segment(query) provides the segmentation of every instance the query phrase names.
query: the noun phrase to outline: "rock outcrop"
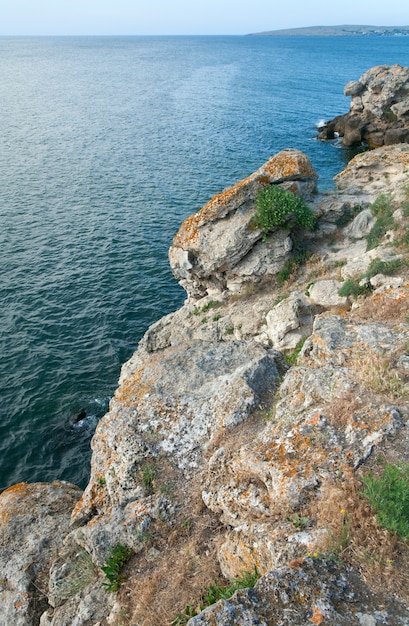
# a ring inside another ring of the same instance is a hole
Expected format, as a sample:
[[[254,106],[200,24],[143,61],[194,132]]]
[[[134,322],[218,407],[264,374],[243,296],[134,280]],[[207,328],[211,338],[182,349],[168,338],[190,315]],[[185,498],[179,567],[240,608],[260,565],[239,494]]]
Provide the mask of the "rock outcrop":
[[[409,145],[401,145],[358,155],[337,178],[338,192],[322,195],[315,193],[317,175],[306,156],[291,150],[278,154],[254,174],[214,199],[183,224],[170,249],[172,269],[190,296],[182,308],[150,326],[132,358],[123,366],[118,388],[94,435],[90,483],[83,493],[65,484],[17,486],[0,495],[1,528],[4,551],[2,582],[7,624],[51,626],[158,626],[165,623],[188,624],[279,624],[409,624],[409,600],[404,576],[409,562],[409,549],[380,527],[356,484],[372,463],[376,451],[387,459],[409,461],[409,322],[409,301],[407,192]],[[268,184],[281,184],[308,198],[319,223],[316,232],[302,234],[303,254],[299,257],[288,230],[279,229],[265,237],[251,226],[257,189]],[[216,581],[235,578],[256,569],[260,577],[256,585],[201,611],[206,589]],[[118,543],[133,550],[118,591],[106,593],[102,568]],[[366,239],[379,220],[372,203],[382,192],[390,220],[371,250]],[[356,290],[339,294],[348,279]],[[43,552],[44,537],[50,536],[47,552]],[[290,267],[283,280],[278,274],[284,267]],[[344,568],[333,563],[344,558]],[[366,583],[359,577],[364,568]]]
[[[308,158],[296,149],[285,150],[274,156],[252,175],[216,196],[197,213],[185,220],[176,235],[169,252],[170,265],[175,276],[191,298],[196,299],[209,295],[214,295],[224,291],[240,291],[246,282],[251,282],[256,277],[268,279],[276,275],[291,252],[293,244],[288,231],[280,230],[267,240],[263,240],[263,233],[252,226],[255,198],[258,191],[267,185],[279,184],[306,198],[310,198],[315,191],[318,176]]]
[[[344,88],[344,94],[351,97],[350,111],[346,114],[338,116],[319,129],[318,139],[332,139],[336,136],[340,136],[343,144],[347,146],[359,145],[364,142],[371,147],[409,142],[409,71],[408,67],[380,65],[370,69],[357,80],[350,81]]]

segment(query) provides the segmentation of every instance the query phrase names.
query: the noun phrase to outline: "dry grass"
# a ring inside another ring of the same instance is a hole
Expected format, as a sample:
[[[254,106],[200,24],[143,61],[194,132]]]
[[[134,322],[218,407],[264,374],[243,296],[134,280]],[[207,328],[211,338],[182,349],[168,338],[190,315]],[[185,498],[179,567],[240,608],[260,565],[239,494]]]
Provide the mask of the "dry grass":
[[[393,364],[393,355],[387,356],[373,350],[367,350],[362,354],[358,353],[353,357],[349,363],[349,367],[355,372],[357,379],[365,388],[370,390],[377,394],[386,396],[387,398],[394,399],[407,398],[409,390],[408,387],[402,379],[398,371]]]
[[[337,484],[328,484],[323,488],[320,500],[313,504],[309,513],[310,517],[315,517],[318,527],[324,527],[328,529],[327,539],[317,548],[320,552],[328,553],[359,570],[363,580],[375,591],[386,591],[398,595],[402,601],[409,602],[409,543],[401,541],[393,534],[378,525],[375,516],[362,492],[362,483],[351,474]]]
[[[354,421],[354,415],[362,406],[362,400],[357,396],[356,391],[350,390],[344,395],[338,398],[336,398],[322,410],[329,423],[335,428],[341,428],[343,429]]]
[[[139,555],[140,570],[136,567],[122,591],[122,603],[132,618],[131,622],[143,626],[156,626],[169,624],[189,605],[199,607],[203,595],[210,585],[223,580],[218,564],[214,537],[218,535],[218,521],[207,512],[193,518],[188,517],[179,520],[177,525],[170,529],[156,527],[156,532],[150,548],[148,546],[144,555]]]
[[[124,568],[125,581],[118,592],[122,615],[127,615],[127,624],[138,624],[138,626],[164,626],[171,623],[188,605],[199,607],[203,595],[211,584],[226,582],[221,574],[217,557],[217,549],[218,541],[224,529],[217,516],[204,506],[201,496],[200,482],[193,479],[188,483],[167,458],[162,458],[157,461],[155,477],[153,478],[151,488],[153,492],[161,491],[171,500],[174,510],[171,522],[159,519],[152,521],[142,551],[133,557]],[[116,626],[122,626],[123,622],[118,618]]]
[[[404,322],[409,315],[409,289],[407,287],[397,290],[396,294],[387,291],[382,294],[379,294],[365,300],[358,308],[351,312],[351,319],[359,321],[389,321],[393,322],[397,321]]]

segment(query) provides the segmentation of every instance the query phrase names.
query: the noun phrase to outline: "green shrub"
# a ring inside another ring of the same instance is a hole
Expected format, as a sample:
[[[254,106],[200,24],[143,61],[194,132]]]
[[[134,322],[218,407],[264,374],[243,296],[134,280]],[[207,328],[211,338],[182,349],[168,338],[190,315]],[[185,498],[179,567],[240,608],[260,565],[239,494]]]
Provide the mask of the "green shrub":
[[[400,463],[396,465],[389,464],[385,466],[383,473],[379,478],[371,474],[363,477],[363,482],[365,486],[364,492],[376,514],[378,523],[383,527],[397,534],[403,539],[409,539],[409,463]]]
[[[385,235],[387,231],[391,229],[394,225],[394,221],[392,216],[385,215],[379,217],[376,221],[371,230],[366,237],[367,241],[367,251],[371,250],[377,246]]]
[[[124,580],[122,572],[122,568],[132,555],[132,550],[129,548],[119,543],[117,543],[115,547],[110,548],[111,556],[106,559],[105,565],[101,567],[108,581],[102,584],[106,587],[106,591],[116,591]]]
[[[143,484],[146,489],[150,492],[153,488],[153,483],[157,473],[157,468],[155,462],[147,463],[140,467],[140,472]]]
[[[297,226],[308,229],[313,229],[316,221],[313,211],[303,199],[289,191],[275,185],[271,185],[265,187],[257,193],[255,205],[256,211],[253,223],[253,225],[261,230],[265,235],[270,232],[276,230],[281,227],[292,227]]]
[[[392,195],[390,194],[380,194],[370,206],[370,209],[372,213],[377,219],[371,230],[367,236],[367,251],[368,251],[376,247],[381,241],[387,231],[392,229],[394,225],[393,213],[394,209]]]
[[[292,366],[296,363],[299,355],[303,347],[307,337],[303,337],[298,343],[295,349],[291,352],[285,354],[284,356],[284,360],[287,365]]]
[[[392,195],[388,193],[389,194],[380,194],[375,200],[369,207],[372,213],[375,217],[379,217],[388,215],[388,216],[392,215],[393,211],[393,199]]]
[[[390,261],[383,261],[377,258],[372,260],[367,272],[365,273],[365,277],[369,279],[378,274],[390,275],[394,275],[402,268],[403,264],[402,259],[394,259]]]
[[[371,286],[367,284],[361,285],[356,281],[350,279],[345,281],[340,289],[339,288],[338,294],[342,297],[347,297],[352,296],[356,298],[361,295],[367,294],[372,290]]]

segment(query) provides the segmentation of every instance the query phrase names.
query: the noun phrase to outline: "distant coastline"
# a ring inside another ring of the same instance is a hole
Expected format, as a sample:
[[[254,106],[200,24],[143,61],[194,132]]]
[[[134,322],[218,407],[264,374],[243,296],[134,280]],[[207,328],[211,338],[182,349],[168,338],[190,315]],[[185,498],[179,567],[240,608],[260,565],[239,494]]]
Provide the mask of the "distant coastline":
[[[337,25],[335,26],[316,26],[288,29],[284,29],[254,33],[250,33],[250,36],[339,36],[385,36],[389,37],[394,36],[409,36],[409,26],[388,26],[354,25]]]

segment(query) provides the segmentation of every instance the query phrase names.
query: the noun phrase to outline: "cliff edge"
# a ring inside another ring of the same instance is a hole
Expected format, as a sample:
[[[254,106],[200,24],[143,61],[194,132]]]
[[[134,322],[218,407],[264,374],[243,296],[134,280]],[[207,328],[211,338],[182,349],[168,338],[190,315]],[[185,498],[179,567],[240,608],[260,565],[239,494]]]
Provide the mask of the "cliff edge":
[[[306,156],[292,148],[277,154],[252,175],[218,195],[183,223],[169,250],[171,269],[188,293],[184,306],[150,326],[131,359],[123,366],[117,390],[93,437],[90,482],[83,493],[67,483],[17,485],[0,494],[1,626],[104,626],[295,624],[362,625],[409,624],[408,566],[409,546],[406,538],[382,525],[364,491],[365,476],[382,476],[383,468],[409,462],[409,196],[409,144],[400,144],[357,155],[336,178],[337,192],[321,194],[317,191],[317,174]],[[280,224],[265,230],[257,219],[258,198],[269,189],[279,190]],[[294,205],[312,213],[315,224],[306,229],[297,218]],[[290,211],[281,211],[288,200]]]

